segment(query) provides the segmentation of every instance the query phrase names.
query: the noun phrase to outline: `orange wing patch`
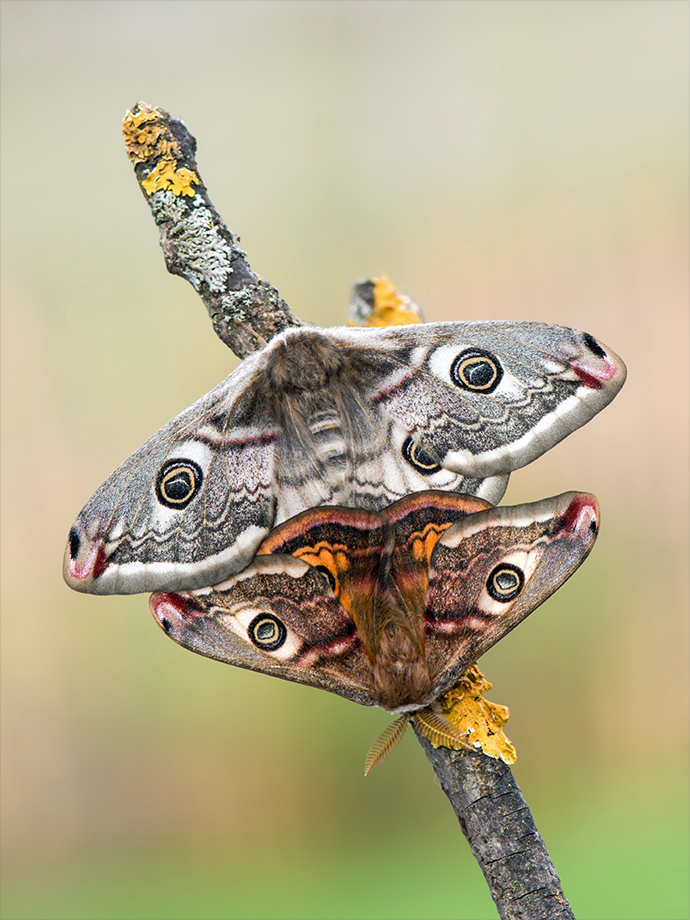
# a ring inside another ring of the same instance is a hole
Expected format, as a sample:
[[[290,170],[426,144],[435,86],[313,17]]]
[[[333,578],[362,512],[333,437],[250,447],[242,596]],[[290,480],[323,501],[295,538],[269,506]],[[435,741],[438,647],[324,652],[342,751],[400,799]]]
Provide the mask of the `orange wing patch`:
[[[329,581],[332,589],[341,604],[355,623],[368,649],[371,645],[373,614],[380,577],[382,555],[389,536],[392,544],[392,533],[380,515],[361,510],[332,507],[312,509],[292,518],[271,532],[261,545],[257,555],[274,554],[290,554],[321,571]]]

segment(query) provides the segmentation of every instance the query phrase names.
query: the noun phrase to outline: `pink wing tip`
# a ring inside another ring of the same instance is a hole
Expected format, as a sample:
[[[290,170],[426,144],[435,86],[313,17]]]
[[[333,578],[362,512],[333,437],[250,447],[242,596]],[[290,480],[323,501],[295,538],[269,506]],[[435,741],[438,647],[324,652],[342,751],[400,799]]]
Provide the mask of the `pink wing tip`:
[[[109,558],[105,549],[105,545],[102,539],[93,543],[86,554],[80,554],[78,537],[71,533],[68,554],[68,561],[67,570],[71,579],[80,582],[94,580],[100,576],[108,568]]]
[[[560,520],[558,528],[559,532],[567,531],[573,536],[577,536],[594,539],[598,533],[600,521],[599,505],[595,495],[580,493],[572,499]]]
[[[584,333],[584,343],[592,354],[592,360],[578,359],[572,363],[572,369],[585,387],[593,389],[600,389],[602,385],[612,380],[624,370],[621,361],[620,365],[611,354],[607,352],[601,344],[589,334]]]
[[[189,595],[170,593],[153,593],[149,599],[149,606],[154,617],[166,632],[170,631],[165,624],[178,624],[190,621],[205,614]]]

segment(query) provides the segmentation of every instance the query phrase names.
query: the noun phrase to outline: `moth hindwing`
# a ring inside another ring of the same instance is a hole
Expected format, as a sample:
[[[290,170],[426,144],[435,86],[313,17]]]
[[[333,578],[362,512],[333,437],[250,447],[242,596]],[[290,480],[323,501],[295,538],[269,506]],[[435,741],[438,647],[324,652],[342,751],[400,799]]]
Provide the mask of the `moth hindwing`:
[[[426,492],[407,497],[378,513],[342,508],[312,509],[275,529],[254,561],[242,572],[214,586],[193,592],[153,594],[150,605],[156,620],[173,640],[198,654],[332,692],[364,705],[376,705],[393,713],[413,713],[429,705],[451,688],[476,660],[541,604],[580,566],[592,548],[598,529],[598,504],[593,496],[571,492],[531,504],[494,508],[479,499],[440,492]]]

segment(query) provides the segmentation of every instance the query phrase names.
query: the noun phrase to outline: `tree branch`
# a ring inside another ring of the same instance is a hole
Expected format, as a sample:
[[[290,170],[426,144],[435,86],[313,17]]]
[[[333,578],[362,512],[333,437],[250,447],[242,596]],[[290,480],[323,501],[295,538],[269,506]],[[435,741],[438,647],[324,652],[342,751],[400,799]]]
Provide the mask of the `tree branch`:
[[[158,228],[167,270],[188,280],[202,298],[217,334],[241,359],[262,346],[286,327],[302,325],[272,286],[255,275],[237,241],[211,203],[195,164],[196,141],[182,122],[142,102],[128,112],[122,125],[127,151]],[[482,869],[501,918],[511,920],[564,920],[573,916],[545,846],[508,765],[483,754],[436,748],[418,734],[418,739],[430,761],[453,808],[474,855]],[[369,288],[378,283],[386,293],[387,278],[362,281],[355,289],[355,319],[371,308]],[[395,308],[411,309],[396,292]]]
[[[483,872],[500,917],[504,920],[572,920],[574,916],[563,893],[561,883],[519,787],[508,765],[478,752],[456,751],[445,748],[435,749],[432,744],[420,735],[413,723],[418,740],[425,752],[456,815],[473,853]]]
[[[210,316],[215,333],[241,359],[262,347],[275,335],[288,327],[301,325],[273,286],[256,276],[249,265],[245,253],[212,204],[196,167],[196,141],[181,120],[174,119],[166,112],[139,102],[123,119],[123,128],[126,150],[134,168],[137,180],[160,231],[160,242],[168,271],[186,279],[199,294]]]

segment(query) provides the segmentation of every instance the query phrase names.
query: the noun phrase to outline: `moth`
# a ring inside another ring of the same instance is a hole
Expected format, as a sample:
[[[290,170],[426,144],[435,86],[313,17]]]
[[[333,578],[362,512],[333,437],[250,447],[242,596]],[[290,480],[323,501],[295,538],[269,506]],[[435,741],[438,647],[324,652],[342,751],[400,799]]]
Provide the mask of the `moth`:
[[[535,323],[457,323],[453,322],[365,329],[301,327],[285,330],[259,352],[245,359],[223,382],[166,425],[128,458],[91,496],[70,530],[64,557],[63,576],[73,589],[98,594],[187,591],[221,582],[248,566],[269,531],[303,511],[326,505],[376,512],[409,494],[435,489],[456,492],[497,503],[504,493],[510,472],[530,462],[590,419],[613,399],[625,380],[624,362],[590,335],[567,327]]]
[[[275,529],[265,540],[252,564],[236,575],[212,587],[185,593],[154,593],[149,602],[155,619],[170,638],[195,653],[234,665],[329,691],[363,705],[377,706],[392,713],[413,713],[434,703],[484,653],[541,604],[568,579],[590,553],[600,525],[596,497],[573,492],[515,507],[493,507],[479,498],[429,490],[411,495],[378,512],[336,507],[307,510]]]

